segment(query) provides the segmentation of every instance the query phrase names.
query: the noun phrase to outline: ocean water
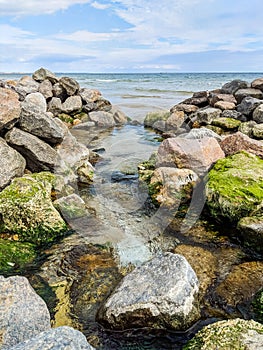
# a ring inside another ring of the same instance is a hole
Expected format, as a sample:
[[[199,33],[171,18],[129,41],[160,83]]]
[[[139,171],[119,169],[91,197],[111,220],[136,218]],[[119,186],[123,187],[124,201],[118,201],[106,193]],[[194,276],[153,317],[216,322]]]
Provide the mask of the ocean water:
[[[142,121],[148,112],[158,110],[168,110],[174,105],[191,96],[193,92],[205,90],[211,90],[219,88],[225,83],[237,79],[241,79],[250,82],[259,77],[263,77],[263,73],[131,73],[127,74],[121,73],[106,74],[80,73],[54,73],[58,76],[69,76],[77,80],[82,87],[97,89],[102,93],[103,97],[109,100],[112,104],[116,105],[132,119],[136,119]],[[25,74],[0,74],[0,79],[18,79]]]

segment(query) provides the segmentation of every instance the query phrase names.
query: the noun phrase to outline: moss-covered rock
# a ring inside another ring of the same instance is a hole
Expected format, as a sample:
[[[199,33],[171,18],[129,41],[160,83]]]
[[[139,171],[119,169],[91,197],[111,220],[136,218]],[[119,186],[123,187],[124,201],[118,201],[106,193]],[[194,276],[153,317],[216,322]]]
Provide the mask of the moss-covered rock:
[[[258,322],[263,323],[263,289],[256,294],[254,299],[252,303],[253,309],[256,316],[257,317],[255,317]]]
[[[212,122],[212,125],[219,127],[225,130],[237,130],[241,123],[242,122],[236,119],[232,118],[221,117],[221,118],[214,119]]]
[[[172,114],[168,111],[157,111],[155,112],[151,112],[147,113],[147,114],[144,120],[144,125],[147,126],[152,127],[154,123],[155,123],[158,121],[166,121],[169,117]]]
[[[35,247],[33,244],[14,241],[2,239],[0,239],[0,273],[2,274],[10,272],[19,269],[23,268],[26,264],[31,263],[35,259],[36,255]]]
[[[218,219],[221,218],[229,219],[231,222],[236,223],[243,217],[249,216],[257,207],[262,204],[263,198],[263,160],[256,156],[246,152],[241,152],[231,156],[218,160],[214,167],[209,173],[206,188],[207,205],[210,211],[211,215]]]
[[[30,175],[14,179],[11,184],[0,193],[0,206],[1,228],[3,231],[18,235],[19,241],[24,241],[33,243],[39,245],[54,241],[58,237],[67,230],[67,225],[53,205],[51,199],[51,191],[56,178],[53,174],[46,172]]]
[[[262,348],[263,344],[263,325],[252,320],[232,319],[234,320],[220,321],[215,323],[207,326],[197,333],[194,338],[189,341],[183,348],[183,350],[241,350],[258,349]]]

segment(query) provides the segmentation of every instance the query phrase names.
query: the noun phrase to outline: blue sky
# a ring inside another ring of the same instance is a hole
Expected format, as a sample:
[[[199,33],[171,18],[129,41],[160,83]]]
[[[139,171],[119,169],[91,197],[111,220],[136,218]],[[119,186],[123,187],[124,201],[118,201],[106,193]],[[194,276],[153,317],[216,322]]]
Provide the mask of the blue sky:
[[[263,72],[263,27],[262,22],[263,4],[261,0],[97,0],[0,0],[0,72],[32,72],[41,67],[47,68],[54,72],[213,72]]]

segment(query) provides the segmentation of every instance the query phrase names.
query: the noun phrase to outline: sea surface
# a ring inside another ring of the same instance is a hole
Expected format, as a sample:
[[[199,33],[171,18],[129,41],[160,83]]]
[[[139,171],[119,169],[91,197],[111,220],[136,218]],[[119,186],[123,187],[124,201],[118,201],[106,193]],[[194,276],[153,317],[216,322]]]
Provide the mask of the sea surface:
[[[206,90],[211,90],[219,88],[224,84],[235,79],[240,79],[250,82],[259,77],[263,77],[263,73],[128,73],[130,74],[118,73],[106,74],[102,73],[98,74],[88,73],[55,73],[58,77],[67,76],[74,78],[79,82],[80,86],[93,89],[97,89],[102,93],[103,97],[109,100],[112,104],[116,105],[132,119],[143,120],[147,112],[158,110],[168,110],[174,105],[191,96],[194,92]],[[8,74],[0,74],[0,79],[19,79],[21,76],[30,74],[21,73],[19,74],[12,73]]]

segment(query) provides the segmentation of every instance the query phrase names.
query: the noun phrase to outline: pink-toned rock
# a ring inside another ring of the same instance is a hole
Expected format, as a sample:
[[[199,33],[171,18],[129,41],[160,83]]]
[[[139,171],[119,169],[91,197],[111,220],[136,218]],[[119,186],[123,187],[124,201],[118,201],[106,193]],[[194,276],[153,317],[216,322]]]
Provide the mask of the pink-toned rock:
[[[176,111],[182,111],[186,113],[186,114],[190,114],[196,112],[198,109],[199,108],[195,105],[181,103],[179,104],[178,104],[174,106],[170,109],[171,114],[172,113]]]
[[[222,110],[234,110],[236,106],[235,103],[226,101],[219,101],[214,104],[215,109],[216,108],[218,108]]]
[[[255,79],[253,82],[252,80],[251,87],[257,89],[258,89],[262,91],[263,91],[263,78],[259,78]]]
[[[246,151],[250,153],[254,154],[260,157],[261,158],[263,158],[263,145],[261,141],[259,141],[255,140],[244,134],[240,132],[235,133],[225,137],[223,141],[219,144],[224,152],[225,152],[226,156],[234,154],[240,151]]]
[[[183,111],[174,111],[169,117],[166,121],[166,130],[175,130],[181,127],[184,122],[185,116]]]
[[[158,150],[156,167],[164,166],[190,169],[194,171],[199,175],[205,174],[218,159],[223,158],[225,155],[216,139],[212,138],[192,139],[187,139],[177,137],[179,138],[169,138],[163,141]]]
[[[217,102],[222,101],[234,103],[236,106],[237,102],[235,98],[232,94],[226,94],[214,93],[209,96],[209,103],[213,108]]]
[[[17,93],[9,89],[4,88],[0,88],[0,106],[1,104],[0,113],[0,130],[4,128],[8,129],[12,128],[19,119],[21,110],[19,99],[19,97]]]

